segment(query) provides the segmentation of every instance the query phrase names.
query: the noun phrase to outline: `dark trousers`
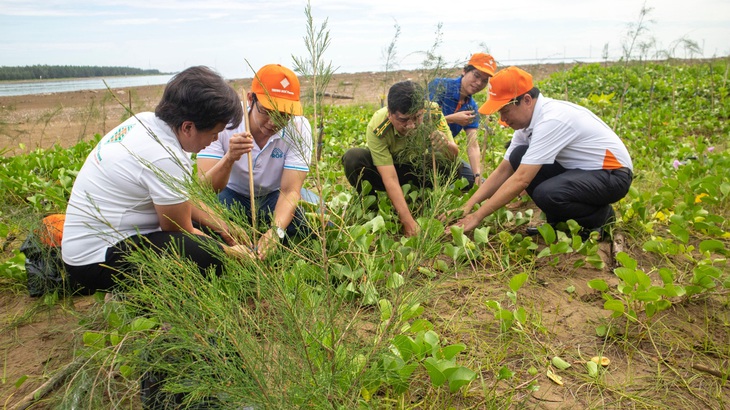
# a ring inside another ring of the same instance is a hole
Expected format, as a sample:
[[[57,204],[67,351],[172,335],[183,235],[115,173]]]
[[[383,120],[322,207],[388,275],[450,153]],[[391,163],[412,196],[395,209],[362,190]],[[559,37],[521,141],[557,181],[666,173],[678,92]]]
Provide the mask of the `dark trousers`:
[[[171,252],[177,252],[199,266],[202,271],[214,268],[217,275],[221,275],[223,263],[212,250],[215,246],[222,250],[220,243],[210,238],[201,236],[193,238],[188,233],[159,231],[141,235],[136,235],[119,242],[106,250],[105,262],[79,266],[65,265],[66,271],[75,282],[81,285],[89,292],[112,290],[123,274],[135,274],[136,270],[133,264],[126,261],[126,257],[131,251],[140,247],[148,247],[158,253]]]
[[[342,160],[345,175],[351,185],[360,193],[362,189],[362,181],[368,181],[375,191],[385,191],[385,187],[376,166],[374,165],[370,151],[364,148],[351,148],[343,155]],[[432,182],[430,177],[419,174],[410,164],[396,164],[394,165],[400,184],[403,185],[407,183],[419,187],[432,187]],[[439,168],[439,174],[447,176],[459,176],[467,179],[469,185],[463,190],[468,190],[474,185],[474,175],[469,165],[465,161],[460,161],[456,170],[448,168]]]
[[[611,204],[617,202],[627,194],[633,179],[632,173],[627,167],[615,170],[584,170],[576,169],[568,170],[562,167],[558,162],[548,165],[544,164],[526,190],[536,204],[546,216],[549,223],[557,223],[573,219],[585,228],[591,229],[603,226],[613,217],[614,213]],[[526,151],[529,146],[518,146],[511,154],[509,160],[513,169],[517,170]]]
[[[261,226],[269,226],[281,191],[277,190],[268,194],[255,198],[255,205],[257,209],[257,224]],[[228,207],[237,206],[243,211],[245,216],[251,220],[251,209],[250,198],[227,187],[218,194],[219,200]],[[301,206],[296,206],[294,216],[289,226],[285,228],[287,237],[292,237],[296,235],[303,237],[309,236],[312,231],[308,224],[303,210]]]

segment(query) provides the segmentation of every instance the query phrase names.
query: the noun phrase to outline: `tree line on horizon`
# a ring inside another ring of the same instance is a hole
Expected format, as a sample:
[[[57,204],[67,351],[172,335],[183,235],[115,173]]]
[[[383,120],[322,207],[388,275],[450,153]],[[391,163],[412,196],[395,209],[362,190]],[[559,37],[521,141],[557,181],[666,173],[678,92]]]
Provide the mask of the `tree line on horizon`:
[[[31,66],[0,66],[0,81],[17,80],[48,79],[76,78],[95,77],[122,76],[151,75],[156,75],[165,74],[156,69],[144,69],[128,67],[120,67],[110,66],[106,67],[100,66],[36,65]]]

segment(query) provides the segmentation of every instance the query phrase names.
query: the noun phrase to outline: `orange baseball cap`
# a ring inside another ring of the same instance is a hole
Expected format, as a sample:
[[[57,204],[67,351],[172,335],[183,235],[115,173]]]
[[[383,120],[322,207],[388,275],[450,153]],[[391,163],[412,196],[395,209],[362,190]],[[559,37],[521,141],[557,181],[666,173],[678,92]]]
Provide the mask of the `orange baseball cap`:
[[[302,115],[303,111],[300,101],[300,84],[298,79],[293,71],[278,64],[270,64],[264,66],[258,70],[252,82],[252,92],[256,95],[259,102],[267,109],[295,115]]]
[[[471,57],[468,64],[473,66],[477,69],[491,76],[494,76],[497,70],[497,66],[496,62],[493,57],[489,54],[481,53],[474,53]]]
[[[489,115],[495,113],[515,98],[528,92],[534,87],[532,76],[523,70],[513,66],[511,66],[498,72],[490,79],[488,87],[488,99],[479,109],[480,113]]]

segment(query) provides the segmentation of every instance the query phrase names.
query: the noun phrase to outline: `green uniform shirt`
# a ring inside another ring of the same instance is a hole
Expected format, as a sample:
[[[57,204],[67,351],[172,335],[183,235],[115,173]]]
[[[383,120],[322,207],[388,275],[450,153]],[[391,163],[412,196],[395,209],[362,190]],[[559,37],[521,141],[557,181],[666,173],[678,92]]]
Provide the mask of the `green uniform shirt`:
[[[369,148],[375,166],[393,165],[395,162],[393,156],[405,150],[411,137],[405,137],[398,134],[388,118],[388,110],[386,106],[375,112],[367,127],[366,138],[367,147]],[[446,120],[437,104],[432,102],[424,115],[424,123],[427,123],[427,116],[430,115],[435,129],[441,131],[449,142],[453,142],[454,140]],[[421,138],[429,138],[427,134]],[[424,147],[426,142],[421,142]]]

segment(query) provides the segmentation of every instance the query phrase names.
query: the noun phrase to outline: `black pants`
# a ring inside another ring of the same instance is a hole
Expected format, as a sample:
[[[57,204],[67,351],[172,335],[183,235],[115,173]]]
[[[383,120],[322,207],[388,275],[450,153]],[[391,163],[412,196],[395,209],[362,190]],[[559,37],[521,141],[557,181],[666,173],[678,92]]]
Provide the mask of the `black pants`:
[[[370,151],[364,148],[351,148],[343,155],[342,160],[345,175],[351,185],[360,193],[362,188],[362,181],[368,181],[372,186],[375,191],[385,191],[385,187],[376,166],[374,165]],[[430,177],[425,177],[417,172],[414,167],[408,164],[394,164],[400,185],[409,184],[419,187],[432,187],[432,182]],[[474,185],[474,175],[469,165],[465,162],[461,161],[458,166],[457,172],[459,177],[467,178],[468,186],[463,190],[468,190]],[[453,169],[440,168],[438,173],[448,176],[456,176]]]
[[[169,232],[160,231],[141,235],[136,235],[119,242],[113,246],[108,248],[104,262],[79,266],[65,265],[66,271],[73,280],[84,287],[88,292],[103,291],[108,291],[114,288],[120,275],[134,272],[135,267],[124,259],[131,251],[138,247],[149,247],[159,253],[170,251],[171,247],[198,265],[202,271],[214,266],[217,276],[222,273],[222,261],[211,251],[210,247],[222,247],[217,241],[206,237],[191,238],[189,234],[181,232]]]
[[[605,225],[614,214],[611,204],[620,200],[628,193],[633,177],[631,170],[624,168],[613,170],[582,170],[578,169],[566,170],[558,162],[542,167],[526,190],[536,204],[545,214],[549,223],[557,223],[573,219],[585,228],[593,229]],[[513,169],[517,170],[526,151],[529,146],[518,146],[511,154],[509,160]]]

